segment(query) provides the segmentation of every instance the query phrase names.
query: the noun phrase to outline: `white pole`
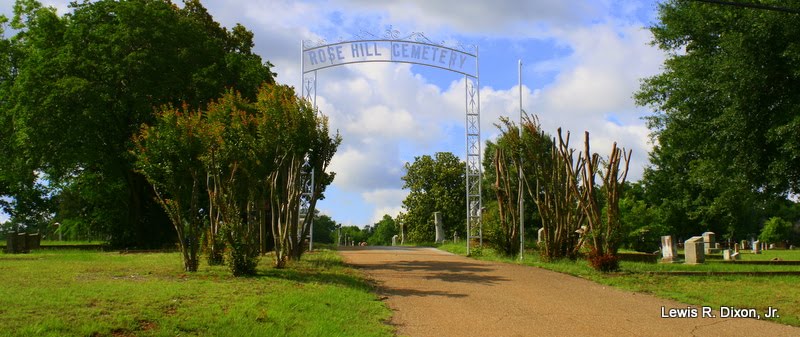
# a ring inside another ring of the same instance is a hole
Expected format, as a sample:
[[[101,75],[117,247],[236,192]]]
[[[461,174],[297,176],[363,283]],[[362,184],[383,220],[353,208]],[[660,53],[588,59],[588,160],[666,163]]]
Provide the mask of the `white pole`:
[[[518,193],[519,205],[519,209],[520,253],[519,258],[522,259],[524,258],[524,205],[523,180],[522,161],[522,153],[520,148],[520,157],[519,161],[520,165],[518,168],[518,183],[519,187]],[[518,64],[519,98],[519,133],[520,141],[522,141],[523,132],[522,131],[523,116],[522,101],[522,62],[520,58]]]

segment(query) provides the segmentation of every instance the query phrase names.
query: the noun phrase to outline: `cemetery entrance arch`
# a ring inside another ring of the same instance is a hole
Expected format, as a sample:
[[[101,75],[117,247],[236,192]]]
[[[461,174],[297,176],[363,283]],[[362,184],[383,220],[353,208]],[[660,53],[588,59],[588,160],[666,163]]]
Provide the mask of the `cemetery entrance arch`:
[[[414,33],[403,37],[396,31],[389,29],[382,37],[367,33],[367,38],[333,43],[301,41],[301,74],[302,78],[301,95],[316,107],[317,72],[324,69],[349,64],[379,62],[406,63],[434,67],[463,75],[465,80],[465,104],[466,180],[467,250],[469,255],[471,239],[477,239],[482,246],[482,231],[481,212],[482,206],[480,181],[482,172],[481,153],[479,67],[479,55],[477,46],[451,45],[433,42],[421,33]],[[301,202],[301,217],[305,216],[303,211],[306,204]],[[303,194],[309,196],[313,191],[307,189]]]

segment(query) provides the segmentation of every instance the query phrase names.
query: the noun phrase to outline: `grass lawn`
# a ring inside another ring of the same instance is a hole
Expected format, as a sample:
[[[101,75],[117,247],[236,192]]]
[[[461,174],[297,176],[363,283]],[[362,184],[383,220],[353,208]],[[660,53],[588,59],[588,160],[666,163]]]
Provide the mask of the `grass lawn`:
[[[46,240],[42,240],[40,244],[42,245],[49,246],[75,245],[102,245],[106,242],[93,240],[71,241]]]
[[[182,263],[179,253],[127,254],[78,251],[44,251],[20,255],[0,254],[0,335],[7,336],[311,336],[392,336],[392,329],[384,323],[392,313],[372,292],[372,286],[354,270],[345,266],[334,251],[319,251],[305,255],[304,260],[278,271],[270,267],[271,258],[262,259],[258,277],[232,278],[227,267],[202,265],[197,273],[182,273]]]
[[[692,266],[681,264],[657,264],[637,262],[621,262],[621,272],[608,274],[598,272],[591,268],[586,260],[544,262],[537,251],[529,251],[522,263],[518,259],[500,256],[490,249],[484,248],[477,259],[530,265],[573,275],[607,285],[638,292],[649,293],[663,298],[667,298],[698,306],[709,306],[716,308],[723,306],[733,306],[737,308],[754,308],[763,313],[769,307],[776,308],[780,317],[774,321],[800,327],[800,276],[750,276],[746,275],[702,276],[650,275],[647,271],[681,271],[686,270],[709,271],[800,271],[800,266],[748,265],[726,263],[721,261],[707,260],[706,264]],[[800,251],[769,250],[759,255],[743,252],[742,260],[769,260],[776,257],[786,260],[800,260]],[[465,245],[461,243],[453,244],[440,245],[439,249],[462,255],[466,253]]]

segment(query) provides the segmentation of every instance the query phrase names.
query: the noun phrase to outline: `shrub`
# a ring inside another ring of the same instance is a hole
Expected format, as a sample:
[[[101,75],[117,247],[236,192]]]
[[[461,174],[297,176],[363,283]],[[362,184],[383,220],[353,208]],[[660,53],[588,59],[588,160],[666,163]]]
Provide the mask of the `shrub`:
[[[619,270],[619,257],[614,254],[606,253],[608,254],[599,255],[589,254],[588,259],[589,263],[594,269],[603,272],[611,272]]]

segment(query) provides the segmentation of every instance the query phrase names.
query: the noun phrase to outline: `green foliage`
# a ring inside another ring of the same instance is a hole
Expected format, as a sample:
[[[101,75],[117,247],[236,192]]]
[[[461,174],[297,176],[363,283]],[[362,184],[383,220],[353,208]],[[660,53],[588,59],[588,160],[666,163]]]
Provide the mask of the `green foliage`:
[[[392,241],[392,237],[395,235],[399,235],[399,229],[392,217],[388,215],[384,215],[381,220],[374,224],[371,236],[367,239],[368,245],[379,246],[387,246],[391,245]]]
[[[670,55],[664,65],[664,72],[645,80],[636,96],[638,104],[654,108],[657,112],[648,118],[648,126],[653,132],[655,146],[651,154],[652,167],[645,171],[644,182],[648,191],[648,203],[658,206],[663,215],[665,224],[675,229],[678,236],[686,236],[709,230],[731,237],[744,237],[757,231],[756,225],[769,214],[763,212],[777,199],[785,199],[787,193],[800,191],[800,121],[800,97],[795,93],[800,81],[800,47],[796,38],[800,32],[800,16],[764,10],[743,10],[739,7],[672,0],[659,6],[659,21],[651,30],[654,36],[653,43]],[[796,7],[782,2],[766,1],[772,3]]]
[[[435,240],[435,228],[433,222],[433,212],[442,212],[444,228],[446,237],[452,237],[453,232],[466,233],[465,166],[455,155],[449,152],[438,152],[433,157],[426,155],[415,157],[414,163],[405,163],[406,174],[402,178],[404,182],[403,188],[409,189],[409,194],[403,202],[403,207],[407,210],[403,220],[407,237],[411,242],[430,242]]]
[[[314,243],[326,243],[330,244],[334,243],[334,234],[337,229],[337,223],[329,216],[324,214],[315,216],[313,226],[313,237]]]
[[[341,235],[342,245],[348,245],[353,241],[356,245],[362,242],[366,242],[369,238],[371,234],[371,227],[367,226],[363,229],[356,226],[342,226],[340,231]]]
[[[644,192],[640,183],[628,183],[626,187],[625,197],[621,199],[619,205],[622,224],[622,233],[625,235],[623,243],[624,247],[640,252],[651,253],[658,250],[660,246],[660,237],[664,235],[670,235],[670,228],[664,225],[658,208],[648,205],[645,201],[641,199]]]
[[[308,104],[297,98],[290,87],[266,84],[260,89],[255,103],[230,90],[203,111],[189,111],[186,105],[181,111],[166,107],[161,111],[154,126],[143,125],[139,134],[134,137],[135,149],[132,153],[137,159],[137,167],[153,186],[159,202],[167,212],[179,236],[188,271],[196,271],[198,246],[202,237],[212,264],[220,263],[223,248],[228,247],[228,262],[234,275],[253,275],[260,252],[265,252],[269,222],[276,253],[276,266],[283,267],[289,257],[299,259],[299,253],[289,254],[304,249],[301,239],[308,233],[308,221],[299,224],[300,186],[308,182],[310,167],[300,167],[308,152],[334,154],[340,138],[327,135],[327,120],[317,117]],[[326,164],[318,172],[323,182],[330,183],[333,175],[325,172]],[[309,201],[314,202],[326,185],[321,185]],[[205,197],[206,204],[200,205],[201,195]],[[309,212],[315,212],[312,205]]]
[[[200,159],[208,146],[208,137],[201,113],[189,112],[185,105],[182,111],[169,108],[161,110],[153,127],[145,125],[134,139],[136,150],[132,152],[136,159],[136,165],[138,172],[142,173],[153,186],[158,201],[168,215],[177,233],[186,271],[197,271],[198,255],[203,220],[200,213],[200,197],[204,190],[205,171],[203,163]]]
[[[9,205],[12,216],[21,220],[35,216],[45,206],[27,207],[28,200],[47,199],[47,195],[36,189],[34,172],[40,171],[55,189],[53,201],[70,206],[53,206],[57,221],[73,220],[86,225],[99,237],[110,237],[112,243],[119,246],[158,246],[173,241],[168,219],[144,176],[135,171],[134,158],[129,153],[132,135],[144,124],[151,125],[156,121],[155,106],[188,104],[190,110],[201,108],[224,91],[226,87],[236,86],[246,98],[254,99],[260,83],[274,81],[270,66],[252,52],[252,34],[239,25],[230,30],[223,28],[212,18],[198,1],[188,0],[182,8],[167,1],[144,0],[72,2],[72,13],[58,16],[54,9],[42,7],[38,1],[20,0],[15,3],[12,25],[16,33],[12,38],[0,38],[0,92],[3,98],[0,111],[0,152],[5,160],[0,165],[0,194],[21,200],[15,205]]]
[[[792,227],[791,223],[778,217],[772,217],[764,223],[764,226],[759,236],[759,240],[763,242],[772,243],[778,243],[788,239],[791,234]]]

